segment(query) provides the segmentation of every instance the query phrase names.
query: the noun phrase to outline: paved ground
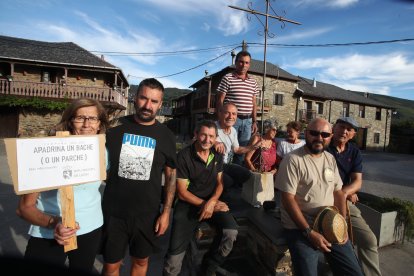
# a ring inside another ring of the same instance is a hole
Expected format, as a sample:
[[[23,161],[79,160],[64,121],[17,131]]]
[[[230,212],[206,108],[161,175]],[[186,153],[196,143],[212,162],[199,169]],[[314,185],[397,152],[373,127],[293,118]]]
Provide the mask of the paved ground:
[[[364,163],[364,180],[363,191],[380,196],[393,197],[414,201],[414,155],[393,154],[385,153],[367,153],[363,153]],[[5,153],[3,141],[0,139],[0,255],[22,256],[26,246],[28,225],[26,222],[18,218],[15,214],[18,198],[14,193],[11,181]],[[414,243],[410,242],[405,242],[404,244],[392,245],[380,248],[380,265],[384,276],[390,275],[410,275],[414,269]],[[148,275],[161,275],[160,270],[163,252],[153,258]],[[121,275],[129,275],[129,263],[126,259],[126,264],[121,271]],[[100,271],[102,267],[102,263],[99,257],[95,264],[96,271]]]

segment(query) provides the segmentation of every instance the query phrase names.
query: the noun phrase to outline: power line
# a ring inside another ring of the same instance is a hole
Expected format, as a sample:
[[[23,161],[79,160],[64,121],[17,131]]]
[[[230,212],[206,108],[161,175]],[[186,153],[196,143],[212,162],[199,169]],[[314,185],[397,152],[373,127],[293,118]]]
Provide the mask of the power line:
[[[108,51],[89,51],[96,53],[105,54],[109,56],[121,56],[125,55],[130,56],[164,56],[173,55],[190,54],[204,52],[212,51],[216,50],[225,49],[231,48],[240,44],[241,43],[236,43],[238,44],[233,44],[222,46],[213,47],[187,50],[171,51],[149,52],[130,52]]]
[[[306,47],[332,47],[353,46],[360,46],[378,44],[396,43],[399,42],[409,42],[414,41],[414,38],[407,38],[405,39],[388,40],[378,41],[358,42],[344,43],[340,43],[318,44],[279,44],[275,43],[273,44],[269,43],[268,45],[270,46],[285,47],[297,48]],[[264,45],[263,43],[247,43],[254,47],[258,47]]]
[[[237,47],[225,52],[218,56],[203,63],[193,67],[187,69],[179,72],[167,75],[155,77],[153,77],[158,79],[160,78],[164,78],[173,76],[177,75],[193,70],[211,62],[212,62],[220,58],[236,49],[240,47],[241,46],[237,46]],[[130,77],[141,79],[147,78],[138,76],[128,75]]]

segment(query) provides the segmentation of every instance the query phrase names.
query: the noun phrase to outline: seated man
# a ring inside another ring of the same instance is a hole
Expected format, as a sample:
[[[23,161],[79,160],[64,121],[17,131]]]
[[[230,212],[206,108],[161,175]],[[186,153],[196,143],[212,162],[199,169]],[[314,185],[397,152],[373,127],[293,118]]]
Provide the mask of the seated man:
[[[306,143],[304,147],[294,150],[283,159],[280,165],[276,179],[276,186],[281,192],[282,205],[281,210],[282,225],[285,229],[288,245],[295,275],[318,275],[318,265],[319,251],[324,253],[334,275],[363,275],[362,271],[350,242],[346,236],[343,244],[330,243],[324,236],[312,229],[315,218],[319,211],[325,206],[336,206],[344,218],[346,214],[346,199],[342,189],[342,183],[334,157],[325,150],[329,144],[332,133],[331,125],[325,119],[317,118],[310,122],[305,134]]]
[[[225,191],[234,186],[241,187],[243,183],[249,179],[251,175],[249,169],[237,164],[232,164],[232,161],[234,154],[244,154],[257,148],[262,144],[260,140],[253,145],[245,146],[239,146],[236,129],[233,126],[237,119],[237,107],[232,103],[225,103],[218,112],[218,121],[216,122],[218,130],[218,135],[217,140],[214,146],[216,151],[221,154],[223,154],[224,170],[223,179]]]
[[[333,135],[331,143],[327,150],[335,157],[343,184],[342,191],[345,193],[347,200],[351,202],[349,205],[351,222],[354,241],[357,246],[358,257],[361,261],[363,270],[366,276],[373,275],[381,275],[379,263],[379,257],[376,237],[362,216],[360,210],[354,205],[358,200],[357,192],[362,188],[362,158],[360,150],[353,143],[349,142],[356,134],[358,127],[357,122],[351,117],[342,117],[337,120],[333,129]]]
[[[236,239],[238,233],[236,221],[231,214],[227,205],[219,200],[219,198],[223,190],[222,171],[223,173],[223,163],[222,156],[215,151],[213,147],[217,137],[217,125],[212,121],[205,120],[201,122],[197,127],[195,131],[195,142],[178,153],[177,160],[177,184],[178,200],[174,208],[174,212],[170,244],[164,267],[164,275],[178,275],[180,272],[185,253],[191,239],[194,235],[194,231],[202,220],[214,224],[217,231],[212,247],[205,257],[203,263],[203,272],[207,275],[214,275],[217,268],[222,264],[233,248],[233,244]]]

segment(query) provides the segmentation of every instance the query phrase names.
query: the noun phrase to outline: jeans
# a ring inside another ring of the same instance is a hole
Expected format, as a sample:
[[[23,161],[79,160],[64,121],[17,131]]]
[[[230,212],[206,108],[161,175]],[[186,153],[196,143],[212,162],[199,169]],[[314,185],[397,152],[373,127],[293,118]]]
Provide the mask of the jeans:
[[[251,173],[249,169],[246,168],[236,164],[224,164],[223,172],[224,192],[228,191],[229,189],[233,187],[237,187],[241,188],[246,181],[251,177]]]
[[[199,215],[200,207],[194,206],[180,200],[178,200],[174,208],[174,212],[172,226],[169,249],[165,260],[163,274],[170,276],[180,274],[183,259],[184,259],[186,250],[191,240],[194,236],[194,231],[199,224]],[[215,261],[219,266],[230,253],[232,249],[238,233],[238,225],[234,218],[230,212],[214,212],[213,215],[207,222],[213,224],[216,228],[216,234],[209,250],[207,259],[211,259],[210,263]]]
[[[237,118],[236,122],[233,127],[236,129],[238,140],[240,146],[244,146],[248,145],[252,132],[252,118],[247,119],[243,119]],[[236,153],[233,157],[233,163],[241,165],[243,165],[244,161],[244,154],[239,155],[237,154]]]
[[[301,231],[297,229],[285,229],[288,246],[291,256],[292,263],[293,265],[294,275],[317,276],[318,274],[318,259],[320,255],[320,251],[314,248],[306,237],[304,237]],[[332,244],[331,252],[325,253],[325,257],[329,264],[334,275],[350,275],[354,276],[357,275],[364,276],[357,258],[354,252],[350,241],[348,240],[344,245]]]

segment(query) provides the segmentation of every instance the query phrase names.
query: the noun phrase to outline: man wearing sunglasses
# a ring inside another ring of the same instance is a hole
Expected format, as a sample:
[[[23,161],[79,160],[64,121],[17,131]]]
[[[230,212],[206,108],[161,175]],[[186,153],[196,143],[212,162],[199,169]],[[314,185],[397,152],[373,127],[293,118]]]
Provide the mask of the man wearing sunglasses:
[[[353,143],[348,142],[353,139],[357,132],[358,128],[357,122],[351,117],[344,117],[338,119],[335,124],[333,130],[333,135],[332,140],[327,150],[335,157],[343,184],[342,190],[345,194],[347,200],[351,202],[349,205],[354,241],[357,246],[357,250],[358,256],[361,261],[362,267],[366,276],[371,275],[381,275],[379,267],[379,257],[376,237],[362,216],[360,210],[354,205],[358,200],[357,192],[362,188],[362,158],[359,148]]]
[[[336,206],[345,218],[346,212],[346,201],[342,187],[342,181],[339,174],[335,159],[331,154],[325,151],[329,144],[332,134],[332,127],[325,119],[317,118],[310,122],[305,133],[306,145],[293,151],[282,160],[276,179],[276,188],[280,190],[282,195],[281,217],[286,236],[295,275],[318,275],[318,260],[320,252],[324,253],[334,275],[363,275],[352,246],[348,239],[342,244],[329,243],[324,236],[312,229],[315,218],[319,211],[326,206]]]

